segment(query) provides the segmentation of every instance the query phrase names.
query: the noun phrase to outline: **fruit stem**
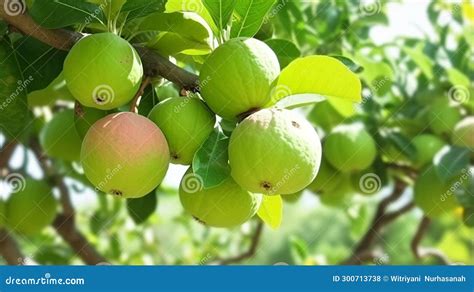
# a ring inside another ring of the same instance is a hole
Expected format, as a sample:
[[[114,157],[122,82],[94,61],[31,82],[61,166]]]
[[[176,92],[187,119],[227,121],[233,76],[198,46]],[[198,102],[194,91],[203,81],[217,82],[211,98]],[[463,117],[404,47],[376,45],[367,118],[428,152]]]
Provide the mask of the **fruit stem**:
[[[144,93],[145,88],[151,83],[151,77],[147,76],[142,82],[140,87],[136,94],[135,95],[130,105],[130,107],[129,111],[131,112],[138,113],[138,108],[140,101],[141,98]]]

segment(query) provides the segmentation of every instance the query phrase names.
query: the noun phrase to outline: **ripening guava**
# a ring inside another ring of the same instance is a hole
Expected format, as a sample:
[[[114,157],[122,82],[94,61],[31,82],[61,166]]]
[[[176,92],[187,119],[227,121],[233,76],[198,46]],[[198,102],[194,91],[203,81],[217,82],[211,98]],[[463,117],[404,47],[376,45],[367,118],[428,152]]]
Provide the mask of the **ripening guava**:
[[[264,43],[256,39],[251,38],[247,39],[237,38],[239,39],[233,39],[218,47],[206,60],[202,67],[200,74],[200,81],[201,93],[204,99],[212,110],[218,115],[228,120],[235,120],[247,113],[255,111],[264,107],[270,102],[270,93],[272,84],[278,76],[280,72],[280,68],[278,60],[274,52]]]
[[[456,125],[453,132],[452,136],[452,140],[454,144],[459,146],[468,148],[472,150],[474,150],[474,116],[470,116],[465,118],[458,123]]]
[[[145,117],[129,112],[123,112],[108,115],[96,122],[88,131],[83,142],[81,152],[81,160],[85,175],[98,190],[125,198],[136,198],[145,196],[161,183],[166,173],[169,163],[169,151],[166,139],[161,131],[155,124]]]
[[[26,179],[24,183],[24,189],[14,192],[7,201],[6,206],[6,212],[7,224],[10,229],[24,235],[32,235],[37,233],[52,223],[57,213],[57,203],[53,195],[52,189],[43,181],[39,181],[31,179]]]
[[[82,140],[75,129],[74,120],[74,111],[71,109],[66,109],[54,115],[51,121],[48,122],[42,129],[39,136],[40,143],[46,154],[47,154],[51,157],[69,161],[75,161],[79,160]]]
[[[312,192],[317,193],[322,193],[331,191],[338,187],[344,175],[338,171],[329,164],[326,159],[323,158],[317,175],[316,177],[308,187]]]
[[[444,183],[437,175],[435,167],[431,165],[429,167],[420,173],[415,183],[414,190],[414,200],[418,207],[422,209],[426,216],[433,218],[439,217],[443,214],[451,211],[457,207],[458,205],[453,188],[457,180],[455,179],[448,183]]]
[[[232,176],[237,183],[245,189],[252,192],[273,195],[295,193],[307,187],[315,178],[319,168],[322,154],[319,136],[309,122],[289,110],[273,109],[265,109],[252,114],[241,122],[232,133],[229,143],[228,153]]]
[[[429,109],[427,116],[430,129],[437,135],[446,134],[451,134],[455,126],[461,119],[461,114],[458,108],[450,105],[448,101],[443,99],[441,99],[434,102]]]
[[[98,33],[86,37],[77,42],[66,57],[64,64],[64,74],[67,86],[73,96],[84,106],[107,110],[119,107],[128,103],[134,96],[139,88],[143,74],[143,70],[140,58],[135,50],[127,41],[112,33]]]
[[[413,138],[412,143],[416,150],[416,157],[414,163],[415,166],[419,168],[431,162],[438,151],[445,146],[445,142],[436,136],[428,134],[423,134]]]
[[[179,191],[180,200],[186,212],[192,215],[198,221],[208,226],[217,227],[231,227],[241,225],[255,215],[262,201],[262,194],[254,194],[243,189],[230,177],[217,186],[208,189],[204,189],[200,177],[192,172],[191,166],[181,180]]]
[[[153,108],[148,117],[152,121],[162,130],[168,142],[170,153],[172,163],[187,165],[191,164],[195,153],[201,145],[208,137],[213,130],[215,122],[215,116],[200,99],[191,97],[180,97],[176,98],[169,98],[161,102]]]
[[[376,157],[377,151],[375,142],[369,133],[364,128],[363,124],[359,123],[340,125],[336,127],[326,136],[324,144],[324,155],[331,165],[342,172],[348,172],[358,170],[363,170],[369,167]]]
[[[108,115],[108,112],[97,109],[96,108],[82,107],[82,108],[78,114],[77,112],[74,116],[75,127],[77,132],[81,138],[82,139],[84,138],[86,134],[89,129],[95,122]]]

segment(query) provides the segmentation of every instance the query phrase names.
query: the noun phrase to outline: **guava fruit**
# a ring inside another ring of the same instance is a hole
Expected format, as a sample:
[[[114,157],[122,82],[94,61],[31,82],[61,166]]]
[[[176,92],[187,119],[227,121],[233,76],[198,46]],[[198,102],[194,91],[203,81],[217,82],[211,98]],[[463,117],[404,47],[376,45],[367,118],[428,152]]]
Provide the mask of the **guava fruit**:
[[[98,190],[125,198],[134,198],[143,197],[157,187],[163,179],[167,171],[169,163],[169,151],[166,139],[161,131],[155,124],[145,117],[129,112],[122,112],[108,115],[98,121],[89,129],[82,143],[81,160],[85,175]]]
[[[192,173],[192,168],[191,166],[181,180],[179,191],[180,200],[186,212],[192,215],[198,221],[208,226],[217,227],[233,227],[242,224],[255,215],[262,201],[262,194],[254,194],[243,189],[230,177],[217,186],[205,190],[202,186],[202,181],[197,174]]]
[[[363,124],[359,123],[354,123],[352,124],[346,124],[337,126],[326,136],[324,144],[324,155],[325,157],[331,165],[340,171],[347,172],[366,169],[370,166],[376,157],[377,153],[375,142],[369,133],[364,128]]]
[[[325,132],[329,132],[332,128],[339,124],[343,122],[345,118],[326,100],[314,105],[313,109],[308,116],[309,120],[317,126],[324,130]]]
[[[342,175],[339,184],[335,188],[330,191],[327,191],[318,193],[321,202],[325,205],[333,207],[337,207],[344,206],[350,199],[355,193],[352,187],[349,175]]]
[[[445,142],[436,136],[428,134],[423,134],[413,138],[412,143],[416,150],[416,157],[414,163],[415,166],[419,168],[431,162],[433,158],[439,150],[445,146]]]
[[[179,97],[177,98],[170,98],[161,102],[153,108],[148,117],[152,121],[162,130],[168,142],[172,163],[187,165],[191,164],[195,153],[213,130],[215,122],[215,116],[200,99],[191,97]]]
[[[75,128],[74,121],[74,111],[71,109],[66,109],[54,115],[51,121],[48,122],[42,129],[39,136],[40,143],[45,153],[51,157],[69,161],[76,161],[80,159],[81,140]]]
[[[143,70],[140,58],[135,50],[127,41],[112,33],[99,33],[91,35],[85,37],[75,44],[65,59],[63,71],[67,86],[72,95],[84,106],[107,110],[120,107],[128,103],[134,96],[139,88],[143,74]]]
[[[427,116],[430,129],[437,135],[446,134],[451,134],[455,126],[461,119],[461,114],[458,108],[450,105],[448,101],[443,99],[441,99],[434,102],[429,109]]]
[[[456,208],[458,205],[454,192],[452,189],[453,185],[456,183],[457,179],[453,179],[450,183],[444,183],[438,176],[434,167],[430,164],[425,170],[421,171],[415,183],[414,190],[414,199],[417,206],[422,209],[426,216],[433,218],[437,218],[446,212],[449,212]]]
[[[6,215],[8,227],[18,233],[25,235],[34,235],[52,223],[57,213],[57,202],[53,195],[52,189],[45,182],[31,179],[26,179],[24,183],[24,188],[12,194],[7,201],[6,206]]]
[[[109,113],[105,111],[94,108],[82,107],[80,111],[74,115],[75,128],[82,140],[89,129],[95,122],[108,115]]]
[[[474,150],[474,116],[469,116],[457,123],[454,129],[452,137],[452,140],[454,144],[459,146],[468,148],[472,150]]]
[[[319,168],[322,154],[319,136],[309,122],[289,110],[275,109],[264,109],[252,114],[241,122],[232,133],[229,143],[228,153],[232,176],[237,183],[245,189],[252,192],[273,195],[295,193],[307,187],[315,178]]]
[[[312,192],[317,193],[329,192],[337,188],[343,178],[344,175],[338,171],[329,164],[326,159],[323,158],[317,175],[316,177],[308,187]]]
[[[227,120],[235,120],[241,118],[247,113],[255,111],[264,107],[270,102],[270,93],[272,84],[278,76],[280,72],[280,68],[278,60],[274,52],[264,43],[258,40],[251,38],[248,39],[239,38],[230,40],[216,49],[206,60],[202,67],[199,78],[202,96],[212,110],[218,115]]]

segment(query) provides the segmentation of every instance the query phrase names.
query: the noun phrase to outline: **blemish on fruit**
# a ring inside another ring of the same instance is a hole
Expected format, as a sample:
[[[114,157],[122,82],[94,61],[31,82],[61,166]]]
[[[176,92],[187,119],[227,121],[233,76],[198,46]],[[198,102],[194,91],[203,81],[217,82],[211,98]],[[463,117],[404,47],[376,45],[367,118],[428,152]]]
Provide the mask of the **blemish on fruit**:
[[[202,221],[202,220],[195,216],[192,216],[193,218],[194,219],[198,222],[204,225],[206,225],[206,222]]]
[[[120,197],[123,195],[123,192],[119,190],[113,189],[109,192],[112,194],[112,195]]]
[[[261,188],[262,186],[265,190],[269,191],[272,187],[271,183],[265,181],[261,183]]]
[[[298,128],[300,128],[300,126],[296,121],[292,121],[291,123],[293,127]]]

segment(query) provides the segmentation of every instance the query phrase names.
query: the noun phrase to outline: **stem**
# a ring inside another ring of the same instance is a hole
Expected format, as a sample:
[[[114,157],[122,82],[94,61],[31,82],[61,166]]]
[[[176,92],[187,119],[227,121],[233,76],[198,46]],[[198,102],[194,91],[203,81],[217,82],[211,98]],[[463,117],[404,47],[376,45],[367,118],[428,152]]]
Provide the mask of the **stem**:
[[[147,76],[142,82],[140,87],[136,94],[135,95],[130,105],[130,107],[129,111],[131,112],[138,113],[138,108],[140,101],[141,98],[144,93],[145,88],[151,83],[151,78]]]
[[[16,242],[5,229],[0,229],[0,253],[7,263],[9,265],[21,265],[24,260],[24,256],[19,248],[18,244]]]
[[[10,140],[12,141],[5,141],[5,142],[4,146],[0,149],[0,171],[8,167],[8,164],[18,144],[18,141],[14,140]]]
[[[423,238],[426,234],[431,224],[431,219],[425,216],[421,220],[417,230],[411,242],[411,249],[416,259],[420,260],[424,258],[432,256],[439,260],[442,264],[449,265],[451,261],[439,250],[434,248],[422,247],[420,245]]]

